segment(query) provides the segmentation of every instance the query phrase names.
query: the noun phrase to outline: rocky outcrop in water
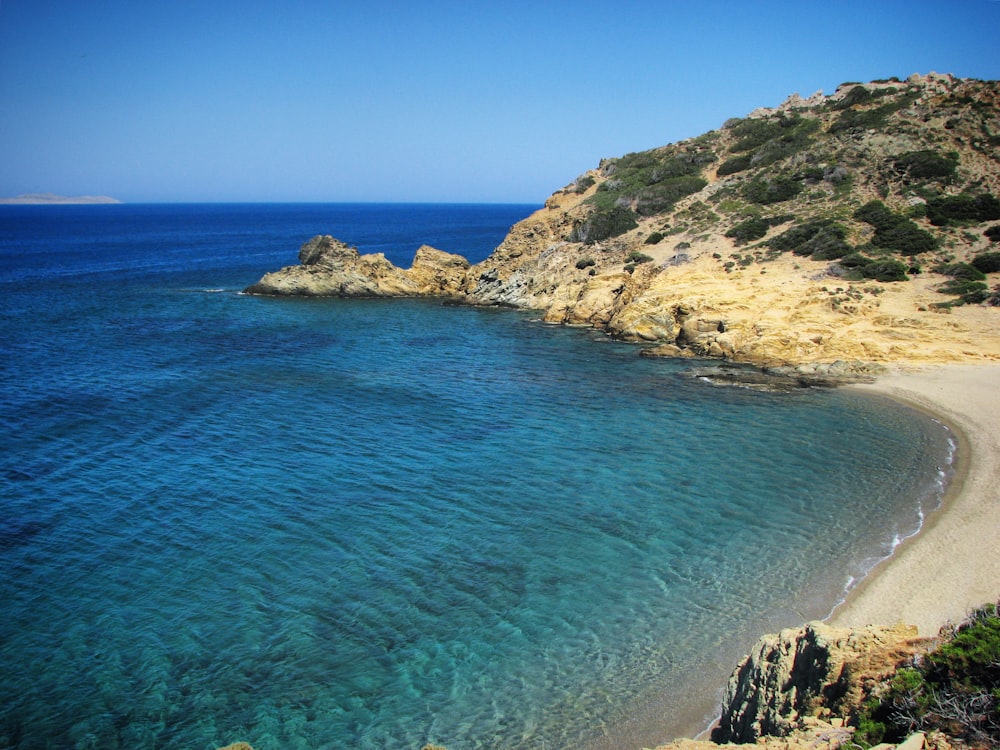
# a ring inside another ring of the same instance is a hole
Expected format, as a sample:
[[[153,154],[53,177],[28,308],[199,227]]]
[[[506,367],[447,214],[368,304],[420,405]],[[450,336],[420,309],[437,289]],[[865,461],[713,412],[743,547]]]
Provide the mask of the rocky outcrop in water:
[[[362,255],[356,248],[327,235],[314,237],[299,249],[299,266],[291,266],[268,274],[245,291],[250,294],[285,296],[374,297],[397,297],[420,296],[447,297],[459,294],[470,264],[462,256],[445,253],[425,245],[417,250],[412,267],[406,270],[397,267],[386,259],[383,253]]]
[[[781,391],[809,387],[830,388],[844,385],[873,382],[878,376],[886,373],[887,368],[877,363],[865,362],[847,362],[838,360],[834,362],[757,368],[746,365],[733,365],[729,364],[695,367],[687,371],[687,376],[699,378],[721,385],[728,385],[766,391]]]

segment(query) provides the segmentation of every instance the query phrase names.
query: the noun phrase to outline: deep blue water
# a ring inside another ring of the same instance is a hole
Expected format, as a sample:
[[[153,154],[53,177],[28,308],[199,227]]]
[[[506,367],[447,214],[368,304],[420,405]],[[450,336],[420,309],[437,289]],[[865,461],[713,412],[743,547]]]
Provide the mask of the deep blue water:
[[[690,363],[639,358],[635,349],[588,331],[545,326],[522,312],[441,306],[429,301],[266,300],[237,293],[265,272],[295,262],[298,245],[323,232],[406,265],[422,242],[481,260],[533,206],[321,205],[0,206],[0,664],[0,748],[214,747],[244,739],[257,749],[418,747],[429,742],[464,748],[641,747],[702,725],[730,669],[760,633],[826,615],[842,593],[937,503],[951,445],[944,427],[904,407],[848,391],[755,392],[717,387],[682,375]]]

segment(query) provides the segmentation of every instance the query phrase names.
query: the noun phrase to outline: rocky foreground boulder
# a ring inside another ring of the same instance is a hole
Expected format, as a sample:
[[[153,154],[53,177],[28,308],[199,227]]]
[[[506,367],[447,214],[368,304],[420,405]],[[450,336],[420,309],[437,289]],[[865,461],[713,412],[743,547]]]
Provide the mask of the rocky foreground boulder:
[[[828,720],[835,717],[842,720],[860,703],[866,682],[880,679],[890,674],[920,647],[916,627],[900,625],[893,627],[835,628],[820,622],[811,622],[800,628],[783,630],[779,633],[762,637],[733,673],[726,687],[720,721],[712,739],[721,743],[752,743],[765,736],[781,737],[803,728],[807,718]]]
[[[839,628],[813,621],[800,628],[787,629],[761,638],[732,674],[726,688],[720,718],[709,740],[678,739],[658,750],[712,750],[734,744],[752,744],[762,750],[831,750],[862,747],[855,743],[852,722],[864,700],[895,674],[897,669],[927,651],[934,641],[918,638],[914,626]],[[939,732],[914,732],[901,743],[878,745],[879,750],[951,750],[951,740]]]

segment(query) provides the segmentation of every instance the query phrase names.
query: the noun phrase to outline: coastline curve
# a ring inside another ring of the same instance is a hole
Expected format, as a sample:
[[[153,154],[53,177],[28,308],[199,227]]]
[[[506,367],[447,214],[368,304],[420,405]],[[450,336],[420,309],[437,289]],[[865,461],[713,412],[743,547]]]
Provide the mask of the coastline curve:
[[[1000,595],[1000,551],[995,542],[1000,536],[1000,448],[1000,437],[992,429],[1000,420],[1000,402],[994,397],[1000,387],[1000,367],[993,365],[948,365],[916,370],[899,370],[874,382],[850,387],[884,395],[923,411],[946,425],[957,441],[954,471],[939,508],[927,517],[920,532],[901,541],[891,556],[880,562],[848,592],[846,599],[825,620],[833,625],[854,626],[903,622],[917,626],[921,636],[933,636],[945,624],[961,620],[971,609]]]

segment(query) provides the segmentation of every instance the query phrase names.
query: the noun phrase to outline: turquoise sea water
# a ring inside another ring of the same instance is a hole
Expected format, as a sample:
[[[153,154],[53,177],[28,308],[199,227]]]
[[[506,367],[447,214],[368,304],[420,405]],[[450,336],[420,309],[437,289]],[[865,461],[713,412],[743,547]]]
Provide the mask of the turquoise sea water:
[[[690,363],[649,359],[592,331],[544,326],[523,312],[449,307],[426,301],[265,300],[237,293],[265,272],[294,262],[299,243],[325,232],[405,264],[422,242],[480,260],[531,206],[18,206],[0,208],[0,511],[0,748],[214,747],[244,739],[257,749],[418,747],[427,742],[465,748],[641,747],[702,726],[730,669],[760,633],[826,615],[835,601],[938,502],[952,447],[942,425],[890,402],[845,391],[766,393],[719,387],[683,375]]]

